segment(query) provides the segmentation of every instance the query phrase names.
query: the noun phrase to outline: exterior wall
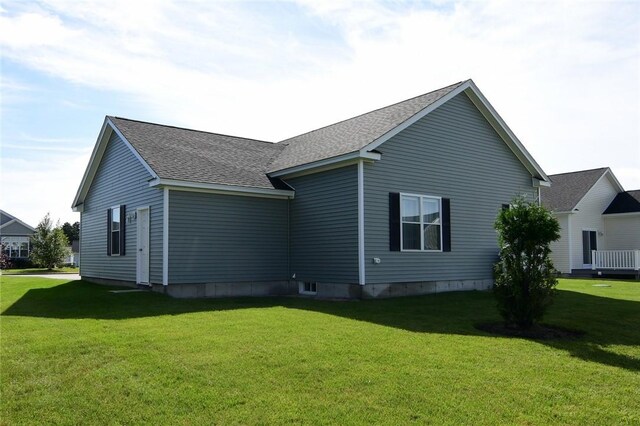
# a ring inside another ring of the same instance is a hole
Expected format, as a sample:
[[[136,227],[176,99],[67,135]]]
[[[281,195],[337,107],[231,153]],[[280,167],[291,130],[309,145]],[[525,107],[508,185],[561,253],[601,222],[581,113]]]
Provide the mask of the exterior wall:
[[[23,225],[17,222],[9,224],[4,227],[0,230],[0,234],[4,236],[30,236],[34,232],[27,228]]]
[[[465,94],[460,94],[416,123],[378,147],[383,159],[373,164],[364,164],[365,242],[366,284],[426,282],[456,280],[480,280],[493,279],[493,264],[497,259],[498,251],[496,234],[493,225],[500,208],[520,193],[534,200],[538,193],[532,186],[532,176],[493,129]],[[392,252],[389,248],[389,192],[403,192],[444,197],[451,199],[451,252]],[[381,264],[373,264],[373,257],[381,258]]]
[[[290,201],[290,239],[291,275],[295,274],[298,281],[312,281],[333,284],[347,284],[358,283],[358,247],[357,166],[355,165],[285,180],[295,189],[295,198]]]
[[[617,194],[617,190],[610,181],[606,173],[585,195],[576,207],[577,211],[571,215],[571,243],[572,248],[571,265],[571,269],[583,269],[583,259],[582,230],[590,230],[597,231],[597,248],[601,250],[612,249],[616,249],[616,247],[609,247],[605,239],[601,233],[604,234],[604,220],[602,214]]]
[[[569,258],[570,260],[569,239],[569,222],[571,219],[569,214],[561,214],[557,215],[554,215],[560,224],[560,239],[550,244],[552,252],[551,257],[555,267],[559,272],[567,274],[571,272]]]
[[[640,213],[629,215],[618,215],[614,216],[604,215],[604,237],[606,244],[608,250],[631,250],[640,249]]]
[[[169,287],[175,284],[216,283],[243,283],[271,281],[282,281],[288,279],[288,225],[288,200],[242,196],[234,196],[182,191],[169,191]]]
[[[84,202],[84,210],[81,216],[81,229],[80,250],[82,254],[79,273],[84,277],[89,277],[136,282],[136,258],[137,230],[136,222],[126,224],[125,236],[125,256],[107,256],[107,209],[117,205],[126,205],[127,213],[134,212],[136,208],[149,206],[150,210],[150,282],[162,283],[162,235],[163,195],[162,190],[149,188],[148,183],[151,176],[119,137],[114,133],[108,143],[103,157]]]
[[[9,216],[2,213],[0,213],[0,226],[3,225],[8,222],[12,220],[13,220],[13,218]]]

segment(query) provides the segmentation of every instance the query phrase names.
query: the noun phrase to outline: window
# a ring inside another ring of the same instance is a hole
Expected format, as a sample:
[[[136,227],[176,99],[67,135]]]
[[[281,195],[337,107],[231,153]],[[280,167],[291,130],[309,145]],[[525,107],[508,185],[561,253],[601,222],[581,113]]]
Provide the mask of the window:
[[[299,284],[299,293],[302,294],[316,294],[317,292],[317,283],[315,282],[303,282]]]
[[[409,195],[401,194],[400,201],[401,231],[401,246],[403,251],[442,251],[441,199],[437,197],[433,197],[420,195]]]
[[[124,256],[125,254],[125,205],[120,205],[107,210],[107,256]]]
[[[29,237],[2,237],[1,241],[6,255],[11,258],[29,258],[29,252],[30,248]]]

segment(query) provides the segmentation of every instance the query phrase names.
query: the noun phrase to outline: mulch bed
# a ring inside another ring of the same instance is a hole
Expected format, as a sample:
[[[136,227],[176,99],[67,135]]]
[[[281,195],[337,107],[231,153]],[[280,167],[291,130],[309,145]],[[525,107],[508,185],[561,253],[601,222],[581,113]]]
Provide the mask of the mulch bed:
[[[536,324],[529,329],[521,329],[507,326],[502,322],[493,322],[491,323],[480,323],[475,325],[476,329],[490,333],[508,337],[512,337],[525,338],[539,340],[573,340],[581,337],[585,334],[583,331],[567,329],[561,327],[544,324]]]

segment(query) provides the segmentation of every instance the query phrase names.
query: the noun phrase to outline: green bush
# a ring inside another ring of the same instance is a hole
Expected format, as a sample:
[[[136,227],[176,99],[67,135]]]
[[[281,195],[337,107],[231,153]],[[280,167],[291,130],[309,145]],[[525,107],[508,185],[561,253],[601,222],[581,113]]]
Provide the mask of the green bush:
[[[498,309],[507,326],[526,329],[542,319],[544,312],[552,302],[557,282],[557,273],[550,258],[550,243],[558,239],[560,227],[557,221],[548,210],[536,204],[528,202],[522,198],[516,198],[508,209],[504,209],[499,213],[494,226],[497,231],[500,249],[500,259],[495,266],[495,280],[494,293],[498,302]]]
[[[63,263],[70,251],[68,247],[69,243],[62,229],[58,226],[54,228],[48,213],[38,225],[35,232],[31,238],[31,245],[30,260],[38,266],[47,268],[51,270]]]

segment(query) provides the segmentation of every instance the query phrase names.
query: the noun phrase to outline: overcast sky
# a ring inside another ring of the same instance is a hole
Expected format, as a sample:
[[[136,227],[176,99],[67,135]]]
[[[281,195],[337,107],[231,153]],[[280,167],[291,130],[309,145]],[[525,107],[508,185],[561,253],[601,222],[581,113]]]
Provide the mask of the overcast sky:
[[[0,208],[35,226],[48,211],[63,222],[80,220],[70,207],[106,114],[271,141],[276,141],[460,81],[472,78],[547,174],[610,166],[626,190],[640,189],[640,2],[519,2],[319,2],[305,1],[281,2],[141,1],[137,0],[5,2],[0,7],[1,91],[1,181]]]

